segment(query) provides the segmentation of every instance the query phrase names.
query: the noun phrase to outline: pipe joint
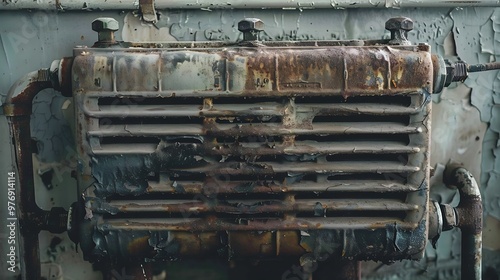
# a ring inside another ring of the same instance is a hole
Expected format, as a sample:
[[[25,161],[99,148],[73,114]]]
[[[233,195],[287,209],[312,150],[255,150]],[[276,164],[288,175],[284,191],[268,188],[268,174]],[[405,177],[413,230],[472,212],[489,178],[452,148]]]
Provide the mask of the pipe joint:
[[[462,233],[461,259],[462,275],[462,279],[466,279],[481,280],[482,242],[482,201],[479,187],[471,172],[459,165],[451,164],[446,167],[444,174],[444,181],[447,186],[458,188],[460,195],[460,204],[455,208],[456,214],[456,222]]]

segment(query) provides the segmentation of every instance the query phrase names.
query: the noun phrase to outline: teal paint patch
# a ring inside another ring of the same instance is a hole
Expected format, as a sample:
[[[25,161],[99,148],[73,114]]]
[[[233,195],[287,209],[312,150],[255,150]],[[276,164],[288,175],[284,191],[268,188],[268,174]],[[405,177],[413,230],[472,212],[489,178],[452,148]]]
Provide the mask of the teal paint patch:
[[[483,141],[483,147],[482,170],[481,177],[486,178],[481,180],[481,186],[484,197],[484,209],[485,215],[490,215],[500,220],[500,178],[499,174],[500,166],[500,150],[498,143],[500,128],[500,84],[498,71],[490,71],[490,72],[473,75],[466,81],[466,85],[473,88],[472,95],[472,103],[480,110],[482,121],[490,123],[487,131],[488,138]],[[471,9],[470,11],[460,10],[453,11],[451,15],[457,23],[454,30],[462,31],[464,32],[455,32],[455,40],[457,43],[457,54],[470,64],[488,62],[500,59],[500,46],[498,42],[500,39],[500,10]],[[479,41],[473,37],[479,35]],[[493,41],[487,40],[484,38],[493,38]]]
[[[473,106],[474,106],[480,111],[481,121],[486,122],[488,122],[491,118],[491,111],[493,102],[493,98],[491,92],[491,91],[484,87],[481,87],[477,86],[472,89],[471,102]]]
[[[312,38],[327,39],[376,39],[388,37],[388,32],[384,33],[383,22],[391,16],[406,15],[414,18],[416,31],[410,32],[410,40],[414,42],[429,42],[434,52],[444,54],[444,39],[453,30],[458,56],[470,63],[485,62],[498,57],[500,48],[500,14],[498,9],[484,8],[468,8],[456,10],[442,9],[360,10],[274,11],[251,10],[243,11],[230,10],[209,12],[201,11],[161,11],[167,20],[164,24],[178,40],[235,40],[241,37],[234,24],[244,16],[253,16],[262,18],[266,23],[265,38],[274,39],[308,39]],[[486,211],[498,216],[499,175],[498,150],[500,146],[497,123],[489,120],[497,116],[492,107],[498,104],[500,93],[497,75],[474,74],[466,84],[473,88],[471,99],[472,104],[480,110],[482,121],[490,123],[490,128],[483,138],[483,154],[481,179]],[[431,262],[425,259],[419,263],[403,262],[399,268],[395,265],[380,270],[383,274],[380,279],[451,279],[458,279],[457,261],[459,257],[460,234],[456,231],[446,233],[438,243],[437,261]],[[40,32],[42,40],[48,41],[44,51],[49,60],[71,54],[71,48],[76,44],[92,44],[96,37],[90,29],[90,21],[94,18],[103,15],[121,18],[117,13],[62,13],[55,16],[60,31],[51,30],[43,31],[58,35],[58,48],[52,49],[55,43]],[[4,49],[4,54],[0,49],[0,62],[11,67],[2,69],[0,77],[0,94],[6,94],[8,88],[20,75],[38,68],[49,66],[39,60],[42,56],[36,48],[38,41],[29,42],[33,47],[23,53],[24,57],[12,54],[12,48],[5,52],[5,37],[0,35]],[[51,141],[52,137],[41,129],[47,117],[48,107],[44,105],[37,114],[40,126],[36,128],[41,137],[47,137],[46,152],[57,154],[56,150],[64,147],[60,146],[60,140]],[[21,12],[13,12],[13,14],[1,13],[0,18],[6,28],[23,16],[32,14]],[[484,259],[486,264],[499,264],[498,253],[485,251]],[[51,128],[56,138],[62,138],[60,128]],[[81,34],[70,34],[75,30],[83,30]],[[50,126],[60,123],[54,120]],[[8,137],[5,132],[2,142]],[[85,35],[86,40],[78,38]],[[69,27],[73,23],[77,28]]]
[[[489,125],[482,144],[481,185],[484,215],[490,215],[500,220],[500,148],[499,143],[500,121],[500,94],[499,71],[491,71],[486,73],[471,75],[465,83],[472,88],[471,102],[481,112],[481,120]],[[479,9],[453,10],[449,15],[455,20],[454,37],[457,48],[457,56],[471,64],[500,60],[500,9]],[[500,268],[500,260],[486,257],[488,250],[483,250],[483,268],[492,267]]]
[[[65,161],[69,162],[74,160],[75,150],[75,141],[69,124],[62,111],[63,103],[69,99],[60,95],[52,90],[46,90],[38,94],[33,101],[33,113],[31,117],[31,133],[32,137],[37,143],[38,152],[37,155],[40,161],[45,163]]]

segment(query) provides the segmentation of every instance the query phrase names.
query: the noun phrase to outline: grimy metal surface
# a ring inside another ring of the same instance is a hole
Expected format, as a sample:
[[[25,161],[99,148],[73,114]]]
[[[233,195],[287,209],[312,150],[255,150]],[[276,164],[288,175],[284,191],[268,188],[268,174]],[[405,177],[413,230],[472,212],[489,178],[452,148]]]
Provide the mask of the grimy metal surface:
[[[58,233],[65,231],[67,217],[67,213],[61,207],[55,207],[48,211],[40,209],[36,203],[35,198],[32,153],[31,141],[26,139],[31,139],[30,128],[30,117],[32,109],[32,102],[36,95],[43,89],[53,87],[49,69],[42,69],[30,73],[13,85],[7,96],[3,111],[5,115],[9,118],[10,129],[12,134],[12,142],[15,152],[16,164],[19,181],[15,194],[16,203],[18,211],[17,217],[20,225],[21,241],[19,244],[19,251],[22,259],[21,268],[24,274],[27,279],[38,279],[40,274],[39,247],[38,233],[42,230],[47,230],[51,232]]]
[[[247,42],[245,46],[192,43],[184,48],[150,48],[138,45],[128,48],[75,48],[72,70],[73,95],[76,102],[77,147],[80,160],[77,175],[85,206],[84,219],[77,230],[82,249],[87,259],[94,261],[164,260],[187,256],[217,255],[228,258],[270,258],[301,255],[308,252],[359,260],[365,259],[392,260],[421,258],[427,238],[430,112],[430,96],[433,86],[433,61],[428,46],[386,46],[367,41],[357,41],[343,46],[328,46],[320,41],[317,45],[294,43],[276,46]]]
[[[498,0],[456,0],[452,1],[444,0],[422,0],[418,1],[404,0],[386,0],[382,1],[360,0],[355,2],[343,0],[334,1],[330,0],[303,1],[281,0],[268,1],[264,0],[245,1],[239,0],[198,0],[194,1],[178,0],[170,0],[140,1],[133,1],[111,0],[104,1],[88,0],[85,2],[74,0],[40,0],[36,1],[24,0],[5,0],[0,5],[0,10],[32,9],[45,10],[56,10],[60,11],[71,10],[81,10],[85,11],[100,10],[136,10],[140,8],[148,15],[154,14],[154,9],[150,12],[151,6],[161,9],[200,9],[210,11],[214,9],[296,9],[300,10],[317,9],[332,9],[359,8],[393,8],[397,9],[401,8],[420,7],[472,7],[477,6],[498,7],[500,4]],[[149,8],[144,11],[144,6]]]
[[[482,279],[482,242],[483,214],[481,194],[479,187],[473,175],[466,169],[461,166],[450,164],[446,169],[444,176],[444,181],[450,186],[457,187],[460,194],[460,203],[455,209],[455,216],[456,225],[461,229],[462,235],[461,261],[462,271],[461,275],[463,279]]]

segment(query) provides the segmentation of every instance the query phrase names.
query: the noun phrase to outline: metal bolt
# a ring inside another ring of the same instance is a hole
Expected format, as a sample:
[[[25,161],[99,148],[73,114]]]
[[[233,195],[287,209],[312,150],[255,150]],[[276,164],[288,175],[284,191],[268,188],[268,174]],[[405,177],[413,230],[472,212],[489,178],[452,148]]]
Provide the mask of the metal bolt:
[[[92,23],[92,30],[98,32],[98,40],[99,42],[108,43],[115,43],[114,32],[119,30],[119,25],[118,21],[113,18],[109,18],[103,17],[104,18],[99,18],[95,19]]]
[[[407,39],[409,31],[413,30],[413,22],[410,18],[404,17],[395,17],[397,18],[392,18],[387,21],[384,27],[391,32],[391,39],[389,43],[395,45],[411,45],[411,42]]]
[[[258,40],[258,36],[259,32],[264,30],[264,25],[263,21],[257,18],[245,18],[245,19],[239,22],[238,25],[238,30],[243,33],[244,37],[243,40],[246,41],[251,41]]]

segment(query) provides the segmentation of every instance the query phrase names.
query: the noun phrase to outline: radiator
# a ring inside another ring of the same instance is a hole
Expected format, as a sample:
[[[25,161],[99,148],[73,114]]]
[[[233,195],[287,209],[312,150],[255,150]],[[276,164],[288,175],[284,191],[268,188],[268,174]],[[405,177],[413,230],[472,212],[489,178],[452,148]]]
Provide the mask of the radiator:
[[[91,26],[100,36],[94,47],[76,47],[72,57],[54,61],[50,68],[32,72],[12,86],[3,109],[10,123],[19,175],[17,197],[22,241],[20,247],[24,260],[23,279],[39,279],[38,232],[44,230],[58,233],[67,231],[70,238],[79,244],[86,260],[106,266],[129,266],[150,262],[202,257],[251,260],[302,259],[306,254],[315,261],[331,258],[351,261],[370,260],[389,262],[406,259],[421,260],[428,238],[435,243],[442,231],[458,227],[462,229],[462,276],[466,279],[481,279],[481,199],[478,186],[470,173],[462,167],[449,163],[445,173],[445,184],[458,187],[461,200],[457,208],[429,200],[431,94],[439,92],[452,82],[465,80],[469,72],[499,69],[500,63],[469,65],[461,61],[452,64],[431,53],[427,43],[413,44],[406,38],[414,23],[409,18],[392,18],[385,24],[392,37],[386,40],[296,41],[265,42],[258,39],[264,23],[257,19],[245,19],[237,25],[244,38],[238,42],[181,42],[149,43],[117,42],[113,36],[119,25],[113,18],[99,18]],[[32,100],[40,90],[51,87],[72,98],[75,108],[78,191],[82,197],[67,210],[55,207],[48,211],[36,206],[32,170],[29,121]],[[358,278],[348,273],[340,279]]]
[[[82,249],[88,259],[95,261],[110,261],[172,259],[188,256],[259,257],[299,256],[306,253],[338,255],[357,260],[392,260],[421,258],[426,243],[429,169],[430,99],[433,83],[433,62],[428,46],[379,45],[377,41],[330,42],[262,42],[255,46],[218,43],[135,44],[102,48],[75,48],[72,70],[73,92],[76,103],[77,137],[81,170],[77,173],[86,213],[82,226]]]

